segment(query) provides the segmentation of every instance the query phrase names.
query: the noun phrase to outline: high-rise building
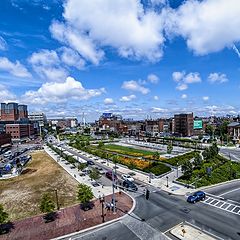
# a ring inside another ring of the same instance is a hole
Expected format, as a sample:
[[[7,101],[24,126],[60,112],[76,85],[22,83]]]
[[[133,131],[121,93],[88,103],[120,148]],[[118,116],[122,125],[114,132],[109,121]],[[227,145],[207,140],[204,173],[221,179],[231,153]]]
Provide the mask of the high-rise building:
[[[28,114],[27,105],[18,105],[19,119],[22,120],[27,119],[28,118]]]
[[[174,132],[176,135],[185,137],[188,136],[192,136],[193,134],[193,113],[188,113],[190,114],[178,114],[174,115]]]
[[[1,121],[17,121],[19,119],[19,115],[18,104],[16,103],[10,102],[12,103],[1,103]]]
[[[45,114],[40,112],[33,112],[28,115],[29,120],[34,122],[38,122],[39,126],[45,126],[43,125],[47,123],[47,119]]]

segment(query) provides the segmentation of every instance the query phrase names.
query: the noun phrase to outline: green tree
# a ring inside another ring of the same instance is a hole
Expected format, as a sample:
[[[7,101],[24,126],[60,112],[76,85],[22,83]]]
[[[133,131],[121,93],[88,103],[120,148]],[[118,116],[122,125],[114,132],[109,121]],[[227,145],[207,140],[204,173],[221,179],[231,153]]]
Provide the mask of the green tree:
[[[207,125],[206,128],[205,132],[211,136],[213,136],[214,131],[214,127],[211,125]]]
[[[8,213],[4,211],[3,205],[1,203],[0,206],[0,227],[2,223],[3,224],[7,222],[8,218]]]
[[[102,148],[104,146],[104,142],[103,141],[99,141],[98,146],[98,148]]]
[[[197,154],[194,159],[193,164],[195,169],[200,169],[203,163],[202,159],[200,155],[201,154]]]
[[[173,147],[171,143],[170,142],[167,146],[167,153],[170,154],[172,153]]]
[[[91,200],[93,199],[94,195],[90,186],[86,185],[82,183],[81,182],[78,186],[77,193],[77,197],[78,201],[84,205],[88,204],[90,201]]]
[[[94,179],[92,180],[99,180],[97,179],[101,178],[101,176],[98,170],[97,169],[94,169],[90,172],[89,177],[92,179],[90,180]]]
[[[46,213],[51,213],[53,212],[55,208],[55,204],[51,197],[49,193],[44,193],[41,199],[40,204],[40,208],[41,212]]]
[[[156,152],[153,153],[153,157],[154,159],[159,160],[160,156],[160,153],[156,151]]]
[[[84,170],[87,166],[87,164],[85,163],[79,163],[78,166],[78,170],[80,171]]]
[[[185,177],[188,179],[191,177],[193,171],[193,167],[191,162],[189,161],[185,161],[182,165],[182,171]]]

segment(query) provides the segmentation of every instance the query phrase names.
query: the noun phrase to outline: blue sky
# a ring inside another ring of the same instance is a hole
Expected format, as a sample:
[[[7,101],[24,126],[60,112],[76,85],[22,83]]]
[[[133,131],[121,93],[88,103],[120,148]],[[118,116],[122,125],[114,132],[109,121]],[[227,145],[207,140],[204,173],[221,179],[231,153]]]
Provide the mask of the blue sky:
[[[240,46],[240,21],[239,17],[240,7],[237,0],[207,0],[203,1],[191,0],[184,1],[150,0],[139,1],[133,0],[114,1],[110,0],[65,0],[43,1],[37,0],[1,0],[0,8],[0,101],[4,102],[13,101],[28,104],[30,111],[44,111],[49,117],[66,116],[76,116],[81,118],[81,114],[85,112],[88,122],[97,119],[102,112],[112,112],[122,114],[125,118],[144,119],[147,115],[153,118],[171,116],[175,113],[192,111],[199,116],[232,114],[237,116],[240,112],[240,103],[239,99],[240,85],[239,77],[240,71],[240,54],[238,50]]]

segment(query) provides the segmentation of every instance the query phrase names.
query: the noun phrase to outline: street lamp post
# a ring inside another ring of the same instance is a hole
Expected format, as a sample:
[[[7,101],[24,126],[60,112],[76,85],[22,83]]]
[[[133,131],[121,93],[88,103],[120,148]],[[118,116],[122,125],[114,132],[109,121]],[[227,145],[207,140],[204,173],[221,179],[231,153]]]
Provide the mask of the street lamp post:
[[[115,164],[115,172],[113,168],[112,173],[112,183],[113,193],[112,197],[113,211],[114,215],[116,212],[116,205],[115,190],[115,184],[116,170],[116,161]]]
[[[167,182],[166,188],[167,187],[169,187],[168,182],[168,178],[170,177],[166,176]]]
[[[59,210],[60,209],[58,197],[57,189],[55,189],[56,201],[57,206],[57,210]]]
[[[102,216],[101,214],[102,219],[102,223],[106,222],[105,221],[104,207],[105,200],[105,196],[103,195],[101,196],[99,196],[100,203],[103,205],[101,205],[102,207]]]
[[[177,164],[177,179],[178,177],[178,162]]]

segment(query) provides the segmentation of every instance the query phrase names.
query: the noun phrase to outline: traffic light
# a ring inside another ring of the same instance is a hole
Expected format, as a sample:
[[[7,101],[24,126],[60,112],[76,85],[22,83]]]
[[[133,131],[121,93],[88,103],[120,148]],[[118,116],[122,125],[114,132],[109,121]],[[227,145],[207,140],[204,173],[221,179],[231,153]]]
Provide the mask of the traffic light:
[[[150,199],[149,198],[150,192],[147,188],[146,193],[146,200]]]

